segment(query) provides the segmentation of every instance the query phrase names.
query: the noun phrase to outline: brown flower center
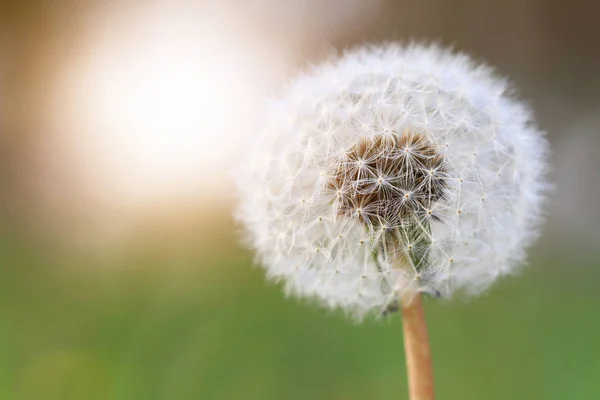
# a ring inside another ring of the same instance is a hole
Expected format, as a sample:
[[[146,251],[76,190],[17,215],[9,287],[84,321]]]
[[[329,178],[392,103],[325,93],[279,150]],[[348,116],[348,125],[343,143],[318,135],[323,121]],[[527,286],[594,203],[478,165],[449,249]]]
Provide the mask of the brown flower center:
[[[379,227],[390,229],[414,225],[415,219],[434,217],[433,204],[443,198],[445,191],[445,176],[444,157],[438,153],[434,144],[421,133],[406,132],[402,135],[381,135],[362,139],[342,156],[332,175],[328,186],[336,195],[337,215],[353,218],[358,218],[369,228]]]

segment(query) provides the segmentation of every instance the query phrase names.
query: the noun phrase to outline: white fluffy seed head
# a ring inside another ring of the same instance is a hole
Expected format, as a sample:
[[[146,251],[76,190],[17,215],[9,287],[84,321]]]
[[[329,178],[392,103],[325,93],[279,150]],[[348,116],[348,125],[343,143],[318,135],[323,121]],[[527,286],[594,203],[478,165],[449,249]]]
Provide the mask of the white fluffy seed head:
[[[288,293],[320,299],[326,306],[342,308],[360,318],[371,311],[382,312],[401,295],[425,292],[448,296],[457,290],[478,294],[498,277],[512,272],[524,261],[526,249],[536,237],[541,219],[540,210],[547,184],[545,179],[547,143],[541,132],[533,125],[530,110],[509,95],[507,82],[493,75],[489,68],[474,63],[470,58],[433,46],[387,44],[360,48],[315,68],[293,81],[283,96],[273,101],[267,112],[263,128],[253,136],[236,176],[241,198],[237,216],[247,230],[248,244],[257,251],[259,263],[265,267],[270,278],[285,282]]]

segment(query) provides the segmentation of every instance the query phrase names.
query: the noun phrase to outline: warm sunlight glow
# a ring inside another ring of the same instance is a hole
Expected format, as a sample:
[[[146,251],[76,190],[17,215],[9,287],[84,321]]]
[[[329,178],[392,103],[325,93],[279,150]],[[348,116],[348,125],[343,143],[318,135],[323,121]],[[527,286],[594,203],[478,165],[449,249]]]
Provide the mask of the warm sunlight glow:
[[[222,48],[211,48],[197,49],[202,43],[193,43],[190,37],[174,31],[166,31],[139,45],[137,54],[133,57],[124,57],[116,63],[110,61],[93,66],[91,73],[94,106],[90,108],[103,134],[97,137],[100,151],[103,147],[122,169],[121,176],[127,180],[124,190],[135,197],[137,192],[141,195],[156,194],[165,190],[181,192],[202,190],[200,184],[221,184],[211,181],[210,176],[203,177],[202,182],[198,179],[204,168],[226,168],[221,159],[227,156],[227,146],[231,141],[230,122],[226,118],[228,113],[244,112],[243,98],[248,96],[248,89],[241,80],[238,61]],[[196,189],[184,187],[197,185]]]
[[[236,152],[235,145],[248,128],[265,90],[265,82],[273,72],[267,68],[265,47],[242,29],[234,14],[212,13],[208,16],[173,7],[127,13],[121,18],[110,18],[96,30],[86,51],[67,70],[59,92],[61,104],[70,104],[68,108],[57,112],[58,123],[68,147],[76,147],[82,168],[90,173],[86,179],[105,197],[128,204],[150,205],[179,198],[191,198],[214,195],[228,186],[228,168]]]

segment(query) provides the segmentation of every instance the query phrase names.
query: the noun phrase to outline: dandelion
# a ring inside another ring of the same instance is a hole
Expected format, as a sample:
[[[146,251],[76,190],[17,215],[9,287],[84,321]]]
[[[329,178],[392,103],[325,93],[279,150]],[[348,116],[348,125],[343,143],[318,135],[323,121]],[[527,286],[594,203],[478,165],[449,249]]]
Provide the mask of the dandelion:
[[[273,101],[267,112],[264,127],[253,135],[237,177],[241,199],[237,214],[247,231],[248,245],[257,251],[258,260],[272,279],[283,282],[289,294],[319,299],[326,307],[343,309],[360,320],[368,314],[383,314],[402,304],[411,398],[428,399],[434,398],[427,337],[420,299],[421,292],[449,298],[455,292],[478,294],[500,277],[514,272],[524,261],[526,249],[537,236],[541,219],[541,206],[544,199],[547,143],[542,133],[534,126],[530,111],[512,96],[508,83],[468,57],[434,46],[388,44],[359,48],[313,69],[293,80],[283,96]]]

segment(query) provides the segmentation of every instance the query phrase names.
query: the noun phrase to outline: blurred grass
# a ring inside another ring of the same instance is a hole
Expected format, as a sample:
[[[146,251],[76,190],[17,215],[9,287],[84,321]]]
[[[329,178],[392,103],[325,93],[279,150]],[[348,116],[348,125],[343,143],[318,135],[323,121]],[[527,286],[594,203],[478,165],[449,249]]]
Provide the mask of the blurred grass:
[[[4,235],[0,245],[0,400],[79,399],[389,399],[405,398],[406,388],[400,316],[356,325],[338,313],[327,312],[307,301],[285,299],[279,287],[265,282],[261,269],[251,267],[251,255],[237,247],[233,235],[226,232],[196,248],[192,267],[163,267],[168,263],[150,248],[142,248],[120,261],[121,267],[89,264],[67,266],[61,256]],[[432,300],[426,301],[439,399],[599,399],[600,343],[598,257],[581,257],[566,268],[567,257],[548,247],[539,247],[531,265],[521,276],[504,280],[484,296],[474,300],[449,302]]]

